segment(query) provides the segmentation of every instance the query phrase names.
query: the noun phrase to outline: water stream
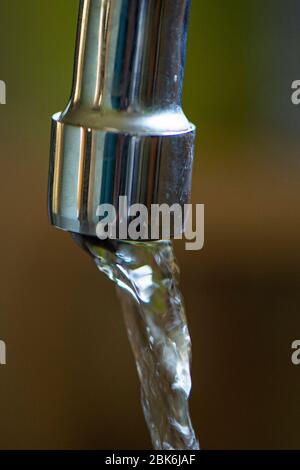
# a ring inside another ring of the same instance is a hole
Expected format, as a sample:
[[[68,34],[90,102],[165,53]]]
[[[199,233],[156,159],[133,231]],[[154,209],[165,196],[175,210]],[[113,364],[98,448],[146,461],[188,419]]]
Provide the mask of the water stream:
[[[190,363],[191,359],[191,342],[184,309],[183,299],[178,286],[178,276],[179,272],[171,242],[165,241],[147,243],[143,242],[112,242],[104,245],[96,239],[76,236],[76,241],[92,255],[99,270],[107,275],[117,286],[129,338],[133,352],[141,385],[141,398],[143,410],[154,448],[158,450],[184,449],[195,450],[200,448],[190,419],[188,401],[191,389]]]

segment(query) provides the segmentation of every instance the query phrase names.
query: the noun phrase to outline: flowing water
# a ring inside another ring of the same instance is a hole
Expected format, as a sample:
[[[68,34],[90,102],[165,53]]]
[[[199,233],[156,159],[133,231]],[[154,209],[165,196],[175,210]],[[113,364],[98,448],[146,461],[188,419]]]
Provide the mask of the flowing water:
[[[141,398],[143,410],[154,448],[159,450],[170,449],[199,450],[199,445],[193,429],[189,413],[188,400],[191,388],[190,362],[191,358],[191,343],[184,310],[183,301],[178,285],[178,269],[171,242],[165,241],[147,243],[143,242],[112,242],[106,246],[96,239],[77,236],[77,240],[93,257],[99,270],[116,283],[121,302],[129,338],[135,359],[141,386]]]

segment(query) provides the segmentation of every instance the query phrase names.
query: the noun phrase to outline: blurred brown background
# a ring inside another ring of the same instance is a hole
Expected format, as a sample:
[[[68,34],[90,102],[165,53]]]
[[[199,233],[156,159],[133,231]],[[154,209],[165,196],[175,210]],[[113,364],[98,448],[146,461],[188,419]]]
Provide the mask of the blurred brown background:
[[[206,243],[203,252],[185,252],[183,243],[176,244],[193,343],[193,391],[191,401],[192,416],[202,447],[207,449],[300,448],[300,368],[291,364],[291,342],[300,338],[300,251],[299,188],[300,174],[299,135],[300,109],[291,104],[291,82],[300,78],[300,3],[296,0],[193,0],[184,96],[184,110],[198,128],[193,200],[206,205]],[[7,343],[7,365],[0,367],[0,449],[129,449],[150,448],[150,443],[139,402],[139,385],[113,285],[98,273],[91,260],[72,243],[69,235],[51,228],[47,219],[46,203],[50,115],[65,106],[70,90],[78,1],[74,0],[0,0],[0,78],[7,82],[7,105],[0,107],[0,177],[1,251],[0,338]]]

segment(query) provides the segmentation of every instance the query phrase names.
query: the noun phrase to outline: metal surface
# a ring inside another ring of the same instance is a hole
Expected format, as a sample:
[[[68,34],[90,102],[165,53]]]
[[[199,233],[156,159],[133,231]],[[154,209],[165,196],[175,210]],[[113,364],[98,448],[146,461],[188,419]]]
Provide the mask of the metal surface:
[[[66,110],[53,116],[49,179],[49,211],[51,223],[62,229],[89,235],[95,235],[97,221],[96,210],[99,204],[112,203],[117,209],[119,196],[128,196],[128,204],[142,203],[149,207],[151,203],[183,204],[189,202],[195,128],[186,118],[181,108],[181,100],[190,0],[81,0],[80,7],[72,95]]]

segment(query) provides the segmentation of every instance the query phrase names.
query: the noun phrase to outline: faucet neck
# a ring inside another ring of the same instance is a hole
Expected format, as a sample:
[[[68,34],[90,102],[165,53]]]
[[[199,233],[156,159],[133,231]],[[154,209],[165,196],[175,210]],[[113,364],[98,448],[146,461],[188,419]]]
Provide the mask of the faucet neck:
[[[147,109],[181,107],[182,87],[187,35],[187,21],[189,13],[190,0],[81,0],[79,19],[71,106],[87,108],[104,111],[143,111]]]

